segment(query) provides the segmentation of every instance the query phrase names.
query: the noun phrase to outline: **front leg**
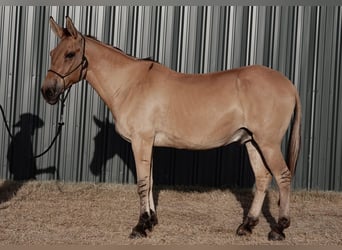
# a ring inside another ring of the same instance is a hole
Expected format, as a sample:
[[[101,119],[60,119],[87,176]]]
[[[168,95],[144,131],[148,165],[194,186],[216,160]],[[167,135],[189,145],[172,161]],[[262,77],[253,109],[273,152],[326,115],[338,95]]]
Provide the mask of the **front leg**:
[[[137,189],[140,200],[140,213],[139,220],[136,226],[132,229],[132,233],[130,234],[130,238],[138,238],[147,236],[147,232],[151,232],[153,228],[157,223],[157,218],[153,201],[152,188],[152,182],[153,184],[152,175],[152,159],[153,137],[149,137],[149,139],[143,138],[139,136],[132,141],[132,147],[134,155],[136,165],[137,179]]]

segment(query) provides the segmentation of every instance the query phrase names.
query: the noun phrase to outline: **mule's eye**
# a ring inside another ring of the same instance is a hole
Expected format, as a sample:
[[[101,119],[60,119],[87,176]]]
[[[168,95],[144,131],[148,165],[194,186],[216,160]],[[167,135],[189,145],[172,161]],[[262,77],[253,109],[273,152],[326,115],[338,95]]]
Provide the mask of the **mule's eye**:
[[[66,58],[70,59],[74,57],[75,56],[75,52],[70,52],[66,54],[65,57]]]

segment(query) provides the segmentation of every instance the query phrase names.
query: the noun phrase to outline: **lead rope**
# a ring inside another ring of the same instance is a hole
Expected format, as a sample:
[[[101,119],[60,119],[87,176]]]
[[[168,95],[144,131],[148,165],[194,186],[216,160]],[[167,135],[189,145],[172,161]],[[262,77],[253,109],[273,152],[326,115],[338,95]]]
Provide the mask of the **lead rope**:
[[[64,95],[63,98],[60,99],[61,103],[61,109],[58,124],[56,135],[55,135],[50,144],[43,152],[35,156],[32,157],[35,158],[39,158],[44,155],[51,149],[61,132],[64,125],[65,124],[63,120],[64,112],[65,102],[69,94],[71,88],[69,88],[64,98]]]
[[[67,94],[66,92],[65,97],[61,98],[61,109],[59,118],[57,131],[56,134],[51,142],[47,148],[41,153],[32,157],[33,158],[39,158],[46,154],[52,147],[56,141],[62,130],[62,128],[64,125],[65,124],[63,120],[64,112],[65,102],[69,94],[71,88],[70,87],[67,91]],[[2,105],[0,105],[0,108],[5,126],[8,133],[11,138],[13,138],[14,137],[10,130],[10,128],[5,115]]]
[[[0,109],[2,114],[3,120],[5,124],[7,131],[10,137],[13,138],[13,136],[11,132],[8,124],[7,121],[4,111],[2,105],[0,105]]]
[[[41,153],[37,155],[32,157],[33,158],[35,159],[41,157],[47,153],[52,147],[56,141],[62,130],[62,128],[65,124],[63,120],[65,103],[68,96],[70,92],[71,87],[70,87],[64,97],[64,93],[63,96],[60,100],[61,104],[60,116],[59,117],[58,126],[56,134],[48,147]],[[2,105],[0,105],[0,109],[2,114],[3,120],[5,124],[7,131],[10,137],[12,138],[14,137],[10,130]],[[56,168],[56,184],[57,188],[60,192],[64,192],[63,191],[58,182],[59,178],[60,180],[59,174],[59,170],[60,169]],[[0,209],[5,209],[9,206],[4,206],[6,207],[0,207]]]
[[[57,131],[55,136],[47,149],[42,152],[41,154],[34,156],[34,158],[38,158],[42,156],[48,152],[50,150],[60,134],[64,125],[65,124],[63,119],[64,115],[64,111],[65,103],[70,92],[71,88],[72,87],[68,88],[67,92],[64,96],[64,92],[62,98],[60,98],[61,107],[58,125]],[[55,184],[58,190],[62,193],[64,192],[59,182],[60,178],[59,173],[59,168],[60,167],[56,166],[56,175]]]

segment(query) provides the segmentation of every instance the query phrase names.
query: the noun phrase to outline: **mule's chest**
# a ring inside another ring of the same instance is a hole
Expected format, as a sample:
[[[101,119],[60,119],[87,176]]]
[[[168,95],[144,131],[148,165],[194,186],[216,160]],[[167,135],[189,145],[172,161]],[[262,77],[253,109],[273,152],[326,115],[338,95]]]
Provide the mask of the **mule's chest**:
[[[115,129],[118,134],[125,140],[129,142],[131,142],[131,130],[130,132],[127,128],[127,126],[123,126],[120,122],[115,122]]]

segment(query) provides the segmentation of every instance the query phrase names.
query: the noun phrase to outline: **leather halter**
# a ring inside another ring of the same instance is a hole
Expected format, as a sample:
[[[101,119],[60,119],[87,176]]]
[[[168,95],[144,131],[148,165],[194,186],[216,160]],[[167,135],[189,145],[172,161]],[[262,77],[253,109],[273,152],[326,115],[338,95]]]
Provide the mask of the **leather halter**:
[[[82,74],[83,70],[87,68],[88,62],[86,57],[85,56],[85,39],[83,35],[81,35],[83,40],[83,53],[81,62],[73,69],[71,70],[67,73],[63,75],[51,69],[48,70],[48,72],[52,72],[53,73],[59,77],[63,80],[64,87],[64,91],[66,86],[65,82],[65,78],[69,76],[73,73],[81,66],[80,75],[79,74],[79,79],[77,82],[81,80],[82,80]],[[71,85],[70,86],[71,88]]]

